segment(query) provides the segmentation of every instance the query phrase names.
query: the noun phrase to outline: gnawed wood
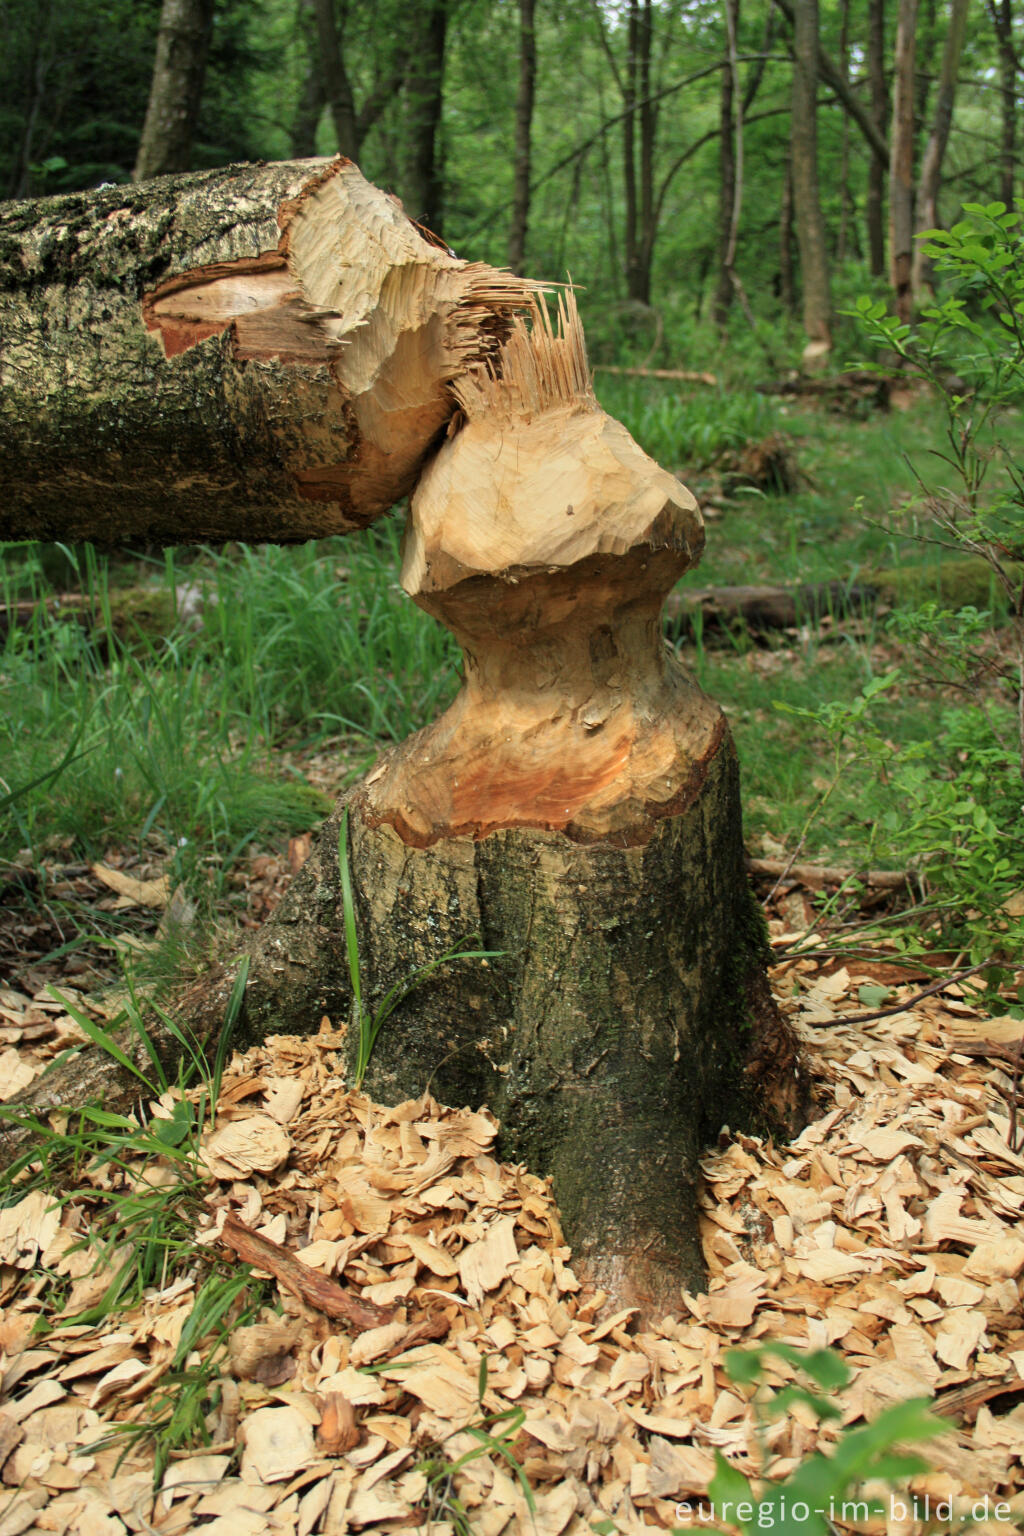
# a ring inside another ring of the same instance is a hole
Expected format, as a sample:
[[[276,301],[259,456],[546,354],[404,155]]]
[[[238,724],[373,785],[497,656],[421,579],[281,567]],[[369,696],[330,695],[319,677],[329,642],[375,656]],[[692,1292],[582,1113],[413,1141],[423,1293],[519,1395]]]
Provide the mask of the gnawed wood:
[[[300,540],[364,526],[412,488],[424,458],[453,412],[449,382],[494,351],[535,284],[480,264],[466,263],[423,237],[394,200],[365,181],[354,165],[341,159],[249,166],[6,206],[0,212],[0,314],[5,362],[0,393],[0,538],[89,539],[99,543]]]

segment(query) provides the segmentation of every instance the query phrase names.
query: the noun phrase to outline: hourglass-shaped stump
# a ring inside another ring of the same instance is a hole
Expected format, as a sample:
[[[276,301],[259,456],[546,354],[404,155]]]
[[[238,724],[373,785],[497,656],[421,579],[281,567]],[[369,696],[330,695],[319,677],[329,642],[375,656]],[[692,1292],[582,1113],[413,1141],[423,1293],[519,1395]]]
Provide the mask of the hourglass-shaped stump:
[[[719,1128],[793,1113],[797,1103],[795,1055],[765,985],[763,932],[744,872],[736,758],[723,715],[683,670],[663,641],[660,614],[665,593],[700,556],[704,527],[691,494],[650,460],[592,397],[578,324],[571,311],[562,336],[520,326],[500,356],[501,378],[480,371],[457,389],[466,420],[430,465],[414,496],[402,574],[405,590],[452,631],[464,652],[465,678],[457,700],[440,720],[385,754],[349,800],[350,855],[363,963],[378,997],[408,973],[467,940],[502,954],[488,962],[454,960],[441,967],[382,1028],[366,1087],[389,1103],[431,1090],[448,1102],[488,1103],[502,1120],[502,1152],[553,1178],[568,1238],[587,1277],[651,1315],[679,1305],[681,1283],[696,1288],[703,1278],[696,1200],[698,1155]],[[320,845],[321,889],[336,825]]]

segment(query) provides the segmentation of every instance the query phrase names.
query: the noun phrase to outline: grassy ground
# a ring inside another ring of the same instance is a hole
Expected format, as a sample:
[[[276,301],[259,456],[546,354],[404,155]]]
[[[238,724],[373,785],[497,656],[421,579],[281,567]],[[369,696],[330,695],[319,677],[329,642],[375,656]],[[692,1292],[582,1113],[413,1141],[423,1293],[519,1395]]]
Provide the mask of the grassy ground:
[[[343,770],[360,771],[383,741],[401,738],[441,711],[457,687],[457,656],[447,636],[397,589],[400,523],[393,517],[364,536],[293,548],[235,548],[112,565],[96,555],[22,546],[3,551],[4,600],[84,591],[94,616],[87,622],[47,610],[8,630],[0,656],[0,832],[0,870],[47,855],[93,860],[113,847],[169,861],[172,879],[209,906],[228,899],[231,869],[243,854],[316,822],[340,774],[323,776],[324,743]],[[731,394],[697,387],[684,394],[661,382],[607,378],[598,381],[602,400],[654,455],[696,487],[709,508],[707,553],[691,584],[860,580],[883,570],[914,573],[917,592],[951,598],[942,550],[913,538],[912,471],[943,444],[935,405],[919,397],[902,410],[850,419],[769,399],[748,389]],[[820,724],[798,713],[850,699],[905,658],[881,620],[840,626],[829,642],[813,627],[758,647],[743,637],[718,648],[690,647],[683,656],[732,718],[743,761],[749,833],[792,849],[829,777],[829,755]],[[885,787],[868,765],[850,770],[806,835],[804,855],[897,858],[877,837]],[[782,496],[740,489],[725,497],[715,476],[723,453],[780,433],[789,440],[801,475],[795,491]],[[880,730],[896,744],[933,738],[939,693],[900,686],[873,706]],[[983,575],[968,596],[984,601],[989,584]]]

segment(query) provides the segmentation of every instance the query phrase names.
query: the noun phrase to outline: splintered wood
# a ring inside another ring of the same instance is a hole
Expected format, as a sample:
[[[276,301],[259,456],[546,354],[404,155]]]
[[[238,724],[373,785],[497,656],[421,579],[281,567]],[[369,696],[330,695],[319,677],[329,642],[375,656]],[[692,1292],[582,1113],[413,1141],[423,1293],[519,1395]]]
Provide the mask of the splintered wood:
[[[74,1245],[82,1209],[33,1192],[0,1214],[2,1388],[0,1532],[209,1532],[230,1536],[454,1529],[443,1507],[431,1502],[425,1460],[460,1461],[453,1488],[482,1536],[581,1536],[603,1519],[624,1533],[686,1524],[677,1506],[705,1497],[717,1450],[747,1473],[780,1476],[840,1431],[797,1408],[768,1431],[768,1467],[761,1466],[748,1395],[724,1375],[725,1350],[769,1339],[841,1352],[854,1374],[842,1418],[849,1425],[909,1396],[930,1398],[950,1432],[927,1448],[932,1469],[911,1484],[935,1500],[1003,1500],[1024,1516],[1024,1405],[1024,1331],[1018,1283],[1024,1268],[1024,1158],[1006,1147],[1008,1074],[979,1052],[1012,1030],[935,999],[873,1024],[844,1026],[842,1014],[858,1012],[856,973],[821,974],[806,960],[775,976],[818,1082],[821,1116],[788,1148],[736,1136],[704,1159],[704,1234],[709,1294],[681,1297],[678,1317],[645,1329],[578,1285],[546,1183],[492,1157],[496,1124],[487,1111],[446,1110],[427,1097],[386,1110],[341,1085],[337,1034],[327,1025],[312,1039],[277,1038],[233,1062],[223,1082],[217,1129],[204,1138],[209,1204],[197,1240],[223,1256],[241,1253],[272,1278],[275,1299],[251,1325],[234,1329],[220,1359],[219,1403],[206,1422],[211,1444],[175,1456],[154,1492],[152,1452],[105,1441],[111,1426],[144,1423],[183,1333],[201,1281],[194,1270],[176,1277],[130,1312],[33,1336],[42,1301],[28,1274],[39,1265],[68,1277],[67,1319],[96,1302],[119,1256],[95,1258]],[[513,1469],[467,1430],[508,1408],[525,1415],[513,1449],[535,1500],[532,1513]]]

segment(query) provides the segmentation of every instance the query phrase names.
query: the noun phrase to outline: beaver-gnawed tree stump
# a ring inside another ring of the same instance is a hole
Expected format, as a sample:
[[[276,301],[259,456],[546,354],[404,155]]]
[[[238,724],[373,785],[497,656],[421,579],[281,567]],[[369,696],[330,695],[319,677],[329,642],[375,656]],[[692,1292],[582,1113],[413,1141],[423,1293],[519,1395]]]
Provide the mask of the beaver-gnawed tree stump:
[[[703,1280],[696,1196],[699,1152],[722,1126],[792,1120],[800,1097],[794,1050],[765,985],[763,929],[744,872],[737,762],[723,715],[682,669],[661,637],[663,597],[702,551],[703,526],[693,497],[598,408],[590,389],[580,329],[570,300],[561,333],[520,323],[498,360],[455,386],[466,419],[427,468],[414,497],[401,578],[407,591],[456,635],[466,661],[462,690],[442,719],[386,753],[348,799],[348,854],[369,1009],[416,969],[467,943],[501,953],[488,961],[451,959],[417,987],[381,1030],[365,1082],[370,1093],[392,1104],[430,1089],[446,1102],[490,1105],[502,1122],[502,1153],[553,1177],[567,1236],[585,1273],[617,1298],[657,1317]],[[249,1026],[280,1028],[283,999],[299,999],[310,1016],[346,1006],[347,986],[339,874],[340,809],[257,945]]]
[[[744,873],[736,759],[722,715],[679,666],[661,638],[662,600],[702,551],[703,525],[693,497],[596,406],[571,295],[554,329],[526,281],[458,260],[426,239],[347,162],[232,170],[9,207],[0,217],[0,320],[11,365],[0,382],[0,537],[290,540],[363,527],[415,483],[402,578],[411,597],[453,632],[464,652],[464,686],[443,719],[386,753],[348,799],[348,841],[365,997],[371,1014],[393,986],[467,942],[493,959],[450,959],[410,992],[380,1033],[366,1087],[390,1102],[431,1090],[448,1101],[490,1104],[502,1120],[503,1152],[551,1175],[578,1263],[616,1299],[657,1317],[703,1280],[696,1200],[699,1150],[723,1126],[793,1124],[801,1102],[794,1049],[766,987],[763,931]],[[315,1029],[324,1012],[340,1023],[351,1006],[339,861],[340,808],[252,950],[239,1036]],[[19,1098],[39,1111],[101,1097],[110,1107],[130,1101],[138,1082],[96,1049],[42,1077]],[[181,1004],[198,1037],[216,1040],[233,977],[201,979]],[[155,1020],[153,1046],[172,1061],[178,1041]]]

